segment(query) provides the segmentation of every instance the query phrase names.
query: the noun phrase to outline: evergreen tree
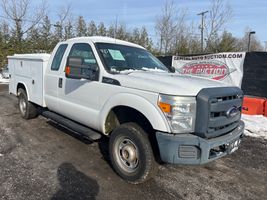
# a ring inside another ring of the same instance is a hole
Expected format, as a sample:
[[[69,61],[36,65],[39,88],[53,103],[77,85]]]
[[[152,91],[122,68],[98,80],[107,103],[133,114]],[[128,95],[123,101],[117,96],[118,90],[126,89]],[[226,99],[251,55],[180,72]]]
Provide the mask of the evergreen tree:
[[[107,32],[107,36],[110,37],[114,38],[115,36],[115,27],[112,25],[110,25]]]
[[[140,32],[138,28],[134,28],[131,34],[130,41],[130,42],[137,43],[139,44],[140,38]]]
[[[63,39],[63,28],[61,23],[60,22],[56,22],[56,24],[54,26],[53,37],[53,41],[54,45]]]
[[[98,26],[97,31],[97,35],[102,36],[106,36],[107,35],[107,31],[105,26],[103,22],[101,22]]]
[[[9,55],[12,55],[14,51],[14,47],[13,49],[10,42],[11,41],[10,32],[10,28],[8,24],[4,21],[0,24],[0,69],[6,65],[7,63],[7,59],[5,58]]]
[[[69,39],[74,37],[75,35],[73,32],[73,26],[71,20],[69,20],[64,28],[64,36],[65,40]]]
[[[37,28],[32,28],[27,35],[26,44],[27,42],[27,51],[25,48],[24,53],[37,53],[42,52],[42,44],[40,43],[41,39],[40,30]]]
[[[220,42],[216,50],[219,52],[225,52],[238,51],[237,44],[238,46],[238,41],[234,36],[233,38],[232,34],[226,31],[224,31],[221,38]]]
[[[97,35],[97,28],[95,23],[93,20],[89,23],[87,33],[88,36],[93,36]]]
[[[148,33],[145,27],[144,26],[141,28],[140,35],[140,39],[139,44],[148,49],[151,49],[152,47],[152,40],[148,37]]]
[[[126,29],[125,25],[121,24],[120,24],[117,29],[116,31],[115,29],[115,36],[117,39],[126,40],[130,37],[129,36],[127,32],[126,33]]]
[[[143,26],[140,31],[138,28],[134,28],[132,32],[131,34],[130,32],[130,37],[128,39],[129,41],[140,45],[148,49],[149,50],[153,49],[152,48],[152,42],[151,38],[149,38],[148,34],[147,29]]]
[[[52,27],[49,17],[46,15],[43,20],[42,25],[40,29],[40,39],[39,43],[41,43],[42,48],[46,53],[50,52],[52,47],[51,43],[52,35],[51,27]]]
[[[84,20],[83,16],[79,16],[78,19],[76,27],[76,36],[79,37],[85,36],[87,35],[86,24],[85,20]]]

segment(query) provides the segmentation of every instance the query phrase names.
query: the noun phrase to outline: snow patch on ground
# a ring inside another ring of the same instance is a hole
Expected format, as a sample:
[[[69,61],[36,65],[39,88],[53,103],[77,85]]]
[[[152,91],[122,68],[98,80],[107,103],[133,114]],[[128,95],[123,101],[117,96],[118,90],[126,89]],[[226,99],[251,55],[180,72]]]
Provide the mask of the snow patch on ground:
[[[0,84],[8,84],[9,83],[9,79],[2,78],[2,75],[0,73]]]
[[[245,123],[245,130],[244,132],[246,136],[255,137],[266,139],[267,139],[267,117],[265,117],[261,115],[248,115],[242,114],[242,119]]]

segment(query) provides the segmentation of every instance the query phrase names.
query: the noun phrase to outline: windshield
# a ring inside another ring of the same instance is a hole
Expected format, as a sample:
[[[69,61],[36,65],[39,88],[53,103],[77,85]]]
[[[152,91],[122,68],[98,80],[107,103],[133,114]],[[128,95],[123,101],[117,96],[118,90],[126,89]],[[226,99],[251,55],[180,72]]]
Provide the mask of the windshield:
[[[96,46],[104,62],[106,68],[109,72],[114,73],[127,72],[131,72],[137,70],[149,71],[153,71],[168,72],[168,69],[156,58],[150,53],[144,49],[133,47],[123,45],[107,43],[96,43]]]

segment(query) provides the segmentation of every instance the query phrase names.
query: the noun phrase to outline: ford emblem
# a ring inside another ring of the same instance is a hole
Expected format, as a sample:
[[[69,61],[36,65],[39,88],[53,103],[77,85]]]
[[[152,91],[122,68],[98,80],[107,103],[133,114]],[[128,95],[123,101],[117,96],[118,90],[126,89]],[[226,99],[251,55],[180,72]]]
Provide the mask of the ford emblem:
[[[239,114],[239,109],[237,107],[234,107],[230,108],[228,111],[227,109],[226,116],[229,118],[233,117]]]

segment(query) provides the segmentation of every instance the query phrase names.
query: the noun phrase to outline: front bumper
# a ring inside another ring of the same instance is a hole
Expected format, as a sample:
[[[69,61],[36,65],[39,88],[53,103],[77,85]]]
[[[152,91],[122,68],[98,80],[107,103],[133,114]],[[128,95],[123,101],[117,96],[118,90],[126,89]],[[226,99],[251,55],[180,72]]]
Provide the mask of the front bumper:
[[[244,122],[240,121],[239,125],[235,129],[229,133],[225,135],[218,137],[210,139],[206,139],[192,134],[177,134],[177,135],[166,133],[160,132],[156,132],[156,135],[160,153],[161,159],[164,162],[174,164],[189,164],[193,165],[204,164],[210,162],[214,160],[222,157],[235,151],[239,147],[241,139],[243,135],[244,129]]]

